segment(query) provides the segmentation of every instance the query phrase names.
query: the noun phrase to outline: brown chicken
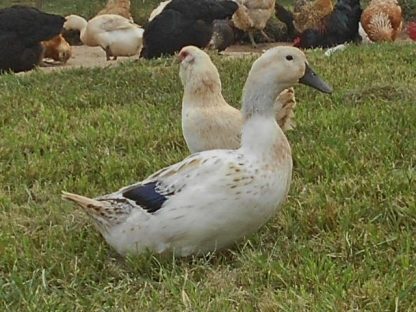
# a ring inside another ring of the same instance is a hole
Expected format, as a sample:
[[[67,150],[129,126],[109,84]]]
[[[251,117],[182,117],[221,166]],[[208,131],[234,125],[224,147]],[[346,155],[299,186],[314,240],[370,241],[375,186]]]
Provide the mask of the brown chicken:
[[[131,5],[130,0],[108,0],[107,4],[106,5],[102,10],[97,13],[97,15],[110,14],[114,14],[122,16],[132,21],[133,21],[133,19],[130,10]]]
[[[361,16],[361,23],[370,40],[374,42],[389,41],[394,41],[401,31],[403,23],[402,12],[401,8],[396,0],[372,0],[368,6],[363,12]]]
[[[233,22],[235,27],[243,31],[248,32],[250,40],[254,48],[256,46],[253,35],[254,31],[260,31],[265,38],[269,41],[272,41],[264,31],[264,27],[265,28],[268,21],[274,13],[275,4],[276,0],[237,0],[239,7],[232,17]]]
[[[43,58],[50,58],[54,60],[62,63],[65,64],[71,56],[72,54],[71,47],[61,34],[47,41],[43,41],[42,44],[44,48],[44,51]]]
[[[311,1],[301,0],[297,0],[295,3],[293,16],[294,20],[293,23],[297,31],[301,33],[307,29],[315,29],[319,28],[322,18],[330,14],[333,10],[333,4],[331,0],[317,0]]]

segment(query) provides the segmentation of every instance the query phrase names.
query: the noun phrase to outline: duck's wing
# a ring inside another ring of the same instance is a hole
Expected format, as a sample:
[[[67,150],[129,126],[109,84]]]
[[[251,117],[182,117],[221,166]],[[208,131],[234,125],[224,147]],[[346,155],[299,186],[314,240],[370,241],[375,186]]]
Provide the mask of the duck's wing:
[[[143,181],[137,183],[123,188],[116,192],[111,194],[96,198],[97,201],[115,202],[119,203],[124,202],[131,208],[138,208],[150,213],[154,213],[160,210],[170,198],[183,191],[189,186],[193,186],[197,183],[203,183],[209,179],[211,184],[216,175],[221,176],[222,171],[235,157],[236,151],[220,150],[214,150],[201,153],[197,153],[192,155],[180,162],[160,170]]]
[[[134,27],[140,27],[129,20],[121,16],[113,15],[104,15],[106,16],[101,15],[100,17],[103,17],[104,21],[100,24],[100,28],[105,31],[113,31],[117,30],[130,29]]]
[[[177,196],[189,203],[196,203],[200,201],[204,204],[201,194],[206,194],[208,198],[215,197],[225,198],[234,187],[230,181],[234,181],[235,176],[241,177],[244,172],[244,156],[237,150],[214,150],[194,154],[182,161],[157,172],[145,180],[123,188],[116,192],[93,199],[75,194],[63,192],[63,198],[77,203],[92,219],[100,232],[105,233],[112,227],[121,224],[126,221],[133,215],[141,214],[141,218],[149,218],[153,215],[172,209],[176,209],[175,204],[169,205],[170,201],[174,202]],[[197,196],[194,191],[199,192]]]

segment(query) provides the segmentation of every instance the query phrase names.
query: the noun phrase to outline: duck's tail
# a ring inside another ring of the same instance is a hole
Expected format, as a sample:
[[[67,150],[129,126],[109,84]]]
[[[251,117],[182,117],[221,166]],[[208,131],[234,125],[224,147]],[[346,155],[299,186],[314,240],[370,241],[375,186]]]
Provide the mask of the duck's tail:
[[[71,193],[66,192],[62,191],[62,199],[74,202],[82,208],[92,219],[97,227],[101,231],[107,231],[112,224],[111,220],[108,215],[109,211],[108,202],[100,201],[79,195]]]
[[[62,194],[62,199],[74,202],[80,206],[84,209],[89,210],[93,209],[94,210],[103,208],[104,204],[104,203],[90,198],[75,194],[63,191]]]
[[[293,119],[294,117],[294,109],[296,105],[295,93],[293,88],[289,88],[280,93],[276,100],[275,104],[276,120],[279,125],[283,131],[291,130],[295,127],[295,123]]]

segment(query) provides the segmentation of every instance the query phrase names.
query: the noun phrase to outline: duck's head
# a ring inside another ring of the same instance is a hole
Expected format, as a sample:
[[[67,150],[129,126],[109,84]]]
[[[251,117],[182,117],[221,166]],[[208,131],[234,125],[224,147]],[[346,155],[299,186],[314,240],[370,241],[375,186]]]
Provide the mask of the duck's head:
[[[180,70],[179,74],[184,88],[189,91],[195,91],[199,89],[202,91],[209,89],[210,92],[221,90],[221,86],[220,77],[217,69],[211,60],[208,54],[194,46],[187,46],[182,48],[178,55],[178,60],[180,63]]]
[[[279,92],[292,86],[298,82],[309,86],[326,93],[332,93],[332,88],[325,82],[313,71],[309,65],[305,55],[302,51],[294,47],[276,47],[266,51],[263,55],[254,62],[251,69],[246,83],[255,84],[261,80],[266,82],[265,84],[273,88],[277,86],[281,89]]]
[[[323,92],[328,93],[332,92],[332,88],[318,76],[315,73],[309,66],[306,57],[302,51],[293,47],[275,47],[267,51],[253,63],[244,87],[243,96],[243,112],[246,119],[255,112],[262,112],[267,115],[272,112],[276,97],[284,90],[294,85],[298,82],[312,87]]]
[[[80,31],[87,25],[87,21],[82,17],[77,15],[69,15],[65,17],[66,20],[63,26],[64,29],[67,30],[76,30]]]

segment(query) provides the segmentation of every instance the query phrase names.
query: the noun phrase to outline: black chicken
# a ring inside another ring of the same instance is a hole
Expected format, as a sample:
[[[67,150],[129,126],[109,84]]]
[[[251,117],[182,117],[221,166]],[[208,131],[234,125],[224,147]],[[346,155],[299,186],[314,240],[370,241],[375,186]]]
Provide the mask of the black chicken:
[[[308,29],[302,32],[294,41],[296,47],[305,48],[315,48],[317,47],[328,48],[348,42],[357,42],[362,41],[358,31],[359,29],[359,23],[362,11],[359,0],[339,0],[336,4],[333,11],[322,19],[320,29]]]
[[[231,20],[227,19],[221,20],[215,20],[213,23],[213,32],[212,37],[210,41],[209,48],[215,49],[219,52],[224,51],[228,47],[233,44],[235,40],[235,36],[233,24]]]
[[[60,33],[63,27],[65,21],[64,17],[56,15],[44,13],[35,8],[18,5],[0,10],[0,73],[8,71],[18,72],[30,70],[40,63],[43,52],[41,41],[49,40]]]
[[[275,16],[282,22],[286,25],[287,31],[287,35],[288,39],[293,40],[293,39],[297,33],[293,23],[294,20],[293,13],[287,10],[281,5],[276,2],[275,7]]]
[[[141,51],[141,56],[148,59],[159,57],[162,55],[171,55],[178,51],[183,47],[189,45],[193,45],[202,48],[206,47],[209,43],[211,39],[213,31],[213,21],[217,19],[224,19],[232,16],[239,6],[234,1],[223,0],[219,1],[215,0],[172,0],[163,10],[160,14],[155,17],[145,28],[143,36],[143,47]]]

